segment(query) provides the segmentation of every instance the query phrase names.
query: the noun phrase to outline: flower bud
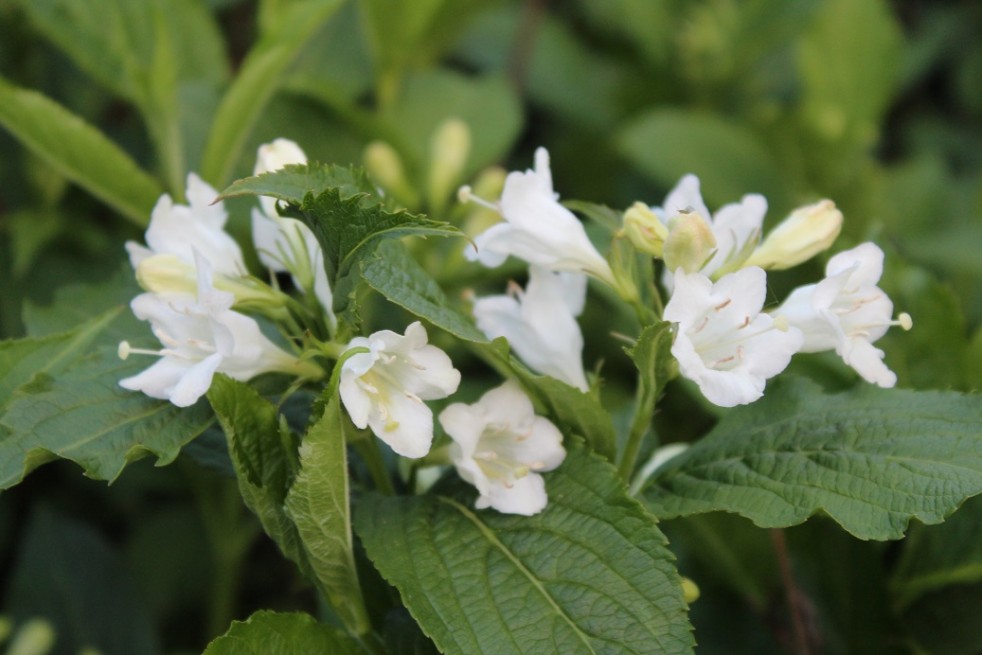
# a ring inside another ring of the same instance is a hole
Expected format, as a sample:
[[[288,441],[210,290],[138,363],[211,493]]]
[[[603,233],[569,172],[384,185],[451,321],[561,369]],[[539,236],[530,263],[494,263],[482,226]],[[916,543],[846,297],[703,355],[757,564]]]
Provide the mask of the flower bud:
[[[623,224],[623,232],[637,249],[656,257],[662,257],[664,245],[669,233],[668,228],[648,206],[641,202],[636,202],[624,213]]]
[[[668,269],[673,272],[680,268],[689,273],[699,271],[716,251],[716,240],[711,227],[704,217],[696,212],[680,212],[669,221],[669,233],[664,245],[663,258]]]
[[[261,145],[258,149],[256,163],[254,169],[254,175],[259,175],[264,173],[278,170],[290,164],[306,164],[306,156],[302,149],[294,141],[283,138],[277,138],[272,142]]]
[[[797,209],[770,232],[762,243],[744,264],[746,266],[758,266],[765,269],[780,270],[789,268],[805,261],[830,247],[840,233],[843,217],[832,201],[827,199]]]
[[[198,273],[195,266],[172,254],[162,254],[151,256],[141,261],[136,270],[136,278],[141,287],[149,292],[164,296],[176,294],[181,295],[196,295],[198,288]],[[245,276],[239,277],[232,277],[221,274],[214,274],[213,284],[215,289],[233,294],[235,306],[240,309],[250,308],[272,314],[285,305],[286,298],[283,294],[254,278]]]
[[[381,141],[373,141],[366,148],[363,154],[366,169],[374,181],[384,189],[392,194],[407,206],[414,207],[418,205],[419,199],[415,190],[407,179],[401,158],[394,148],[388,143]]]
[[[432,137],[430,147],[431,156],[427,192],[430,207],[436,211],[442,211],[452,190],[454,189],[462,175],[471,149],[471,134],[467,123],[457,118],[450,118],[439,125]]]

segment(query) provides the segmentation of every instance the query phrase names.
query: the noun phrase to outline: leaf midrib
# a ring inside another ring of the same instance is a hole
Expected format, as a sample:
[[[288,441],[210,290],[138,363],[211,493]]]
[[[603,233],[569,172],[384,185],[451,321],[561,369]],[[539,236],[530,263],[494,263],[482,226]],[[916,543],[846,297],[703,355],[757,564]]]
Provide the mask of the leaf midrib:
[[[527,578],[531,585],[535,588],[554,610],[556,614],[563,618],[577,636],[588,649],[590,653],[596,654],[588,636],[582,632],[571,617],[567,615],[541,582],[506,545],[501,542],[494,533],[469,510],[459,503],[451,499],[440,496],[438,500],[452,507],[473,524],[491,545],[495,547]]]

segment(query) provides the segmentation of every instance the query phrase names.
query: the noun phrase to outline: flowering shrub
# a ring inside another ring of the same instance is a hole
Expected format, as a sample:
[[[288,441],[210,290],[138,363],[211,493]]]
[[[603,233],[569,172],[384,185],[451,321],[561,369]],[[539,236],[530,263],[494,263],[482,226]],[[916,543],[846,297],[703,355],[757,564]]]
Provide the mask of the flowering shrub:
[[[24,334],[0,342],[0,487],[17,493],[54,466],[31,472],[53,459],[75,462],[89,478],[146,486],[152,498],[189,501],[126,544],[147,588],[162,589],[158,616],[180,621],[198,591],[178,587],[211,562],[198,642],[168,648],[206,653],[690,653],[702,639],[721,652],[820,652],[824,633],[810,603],[823,583],[856,587],[845,606],[881,607],[894,626],[947,584],[978,584],[971,546],[946,553],[932,529],[982,489],[982,406],[967,380],[921,389],[915,355],[947,331],[943,308],[896,283],[890,268],[908,266],[895,238],[868,228],[857,204],[815,192],[849,185],[781,183],[783,171],[763,164],[755,141],[696,112],[643,116],[616,137],[619,156],[653,179],[626,177],[612,206],[599,203],[590,180],[609,177],[581,156],[599,136],[604,103],[555,93],[537,70],[529,97],[592,128],[568,131],[574,150],[548,129],[527,133],[551,145],[516,150],[517,171],[500,168],[519,137],[521,81],[421,73],[437,57],[443,21],[473,13],[479,37],[501,21],[470,6],[421,8],[364,0],[359,15],[336,1],[261,2],[259,40],[234,77],[208,52],[218,31],[203,4],[175,2],[179,26],[157,1],[99,12],[70,0],[47,1],[18,9],[67,54],[142,112],[161,178],[146,172],[118,144],[47,97],[0,79],[0,124],[65,177],[141,227],[142,244],[129,229],[105,248],[125,269],[110,280],[65,288],[48,305],[26,304]],[[22,552],[52,553],[70,579],[91,560],[98,568],[87,588],[122,578],[101,540],[40,510]],[[157,641],[117,643],[67,632],[59,618],[34,623],[10,608],[19,625],[12,652],[163,652]],[[359,87],[362,71],[331,64],[360,42],[354,21],[371,31],[374,89]],[[320,141],[301,102],[276,119],[276,89],[326,102],[332,117]],[[864,122],[839,126],[827,100],[802,111],[800,121],[859,140]],[[566,54],[610,106],[604,71],[612,61]],[[135,595],[120,585],[112,591],[114,623],[140,626]],[[612,23],[627,40],[632,22],[599,4],[577,3],[589,25]],[[48,567],[40,555],[34,569],[19,563],[10,597],[32,608],[26,585]],[[558,18],[532,2],[525,27],[547,18],[542,38],[563,53]],[[201,553],[181,559],[171,522],[200,529]],[[865,541],[901,540],[909,530],[925,536],[907,541],[887,583],[884,551]],[[875,637],[830,637],[829,652],[858,652],[890,631],[878,626]],[[976,544],[970,504],[941,528]],[[781,610],[771,645],[757,650],[756,624]],[[703,44],[696,27],[718,20],[692,10],[685,39]],[[485,66],[475,49],[461,45],[459,66]],[[67,612],[97,604],[65,592]],[[88,49],[92,37],[133,53]],[[920,652],[925,633],[911,628],[910,652]],[[829,5],[860,21],[861,10],[837,1]],[[129,465],[151,454],[161,470]],[[648,152],[690,128],[696,135]],[[693,76],[713,57],[681,66]],[[619,3],[647,16],[654,4]],[[347,139],[358,142],[352,157],[338,155]],[[14,628],[0,615],[0,645]],[[724,637],[730,615],[745,628]],[[752,566],[763,557],[775,565],[762,574]],[[803,147],[793,163],[819,154]]]

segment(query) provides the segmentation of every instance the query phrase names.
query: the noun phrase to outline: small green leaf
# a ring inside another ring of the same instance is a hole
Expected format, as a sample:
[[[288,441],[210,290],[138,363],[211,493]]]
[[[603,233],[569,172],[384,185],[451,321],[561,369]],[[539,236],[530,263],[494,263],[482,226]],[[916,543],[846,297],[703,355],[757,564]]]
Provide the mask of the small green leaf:
[[[149,221],[151,209],[162,192],[160,185],[139,167],[128,155],[96,129],[63,107],[39,93],[19,88],[0,78],[0,123],[29,149],[66,177],[85,189],[139,226],[145,226]]]
[[[320,623],[305,613],[280,613],[263,610],[252,614],[245,622],[234,621],[226,634],[209,643],[203,655],[309,655],[317,653],[336,655],[358,655],[368,652],[337,629]]]
[[[204,150],[201,167],[202,177],[222,187],[232,174],[251,131],[279,86],[286,70],[309,40],[343,3],[339,0],[296,0],[285,7],[274,27],[261,37],[247,55],[237,76],[223,98],[216,112],[212,130]]]
[[[546,510],[530,518],[469,509],[475,494],[466,492],[467,500],[436,496],[392,497],[368,496],[356,507],[356,527],[368,554],[383,575],[398,588],[407,607],[441,651],[450,654],[493,653],[692,653],[693,642],[681,593],[681,583],[665,541],[652,518],[627,493],[612,466],[574,446],[560,469],[545,475],[550,502]]]
[[[645,496],[651,510],[661,519],[713,511],[728,511],[743,515],[762,527],[794,526],[819,511],[827,514],[853,535],[862,539],[896,539],[903,535],[912,517],[928,524],[941,522],[967,498],[982,492],[982,404],[977,396],[948,392],[922,392],[882,389],[866,386],[842,394],[826,395],[816,384],[791,377],[770,385],[763,400],[729,411],[712,432],[657,471]]]
[[[307,431],[300,448],[300,470],[286,498],[285,507],[288,515],[296,525],[314,575],[332,607],[351,633],[361,635],[368,633],[371,628],[362,597],[354,559],[349,500],[349,484],[345,435],[348,418],[341,410],[339,397],[335,395],[326,406],[323,416]]]
[[[375,194],[375,187],[363,169],[356,167],[309,163],[305,165],[288,165],[274,172],[237,180],[230,185],[220,195],[220,199],[248,196],[268,196],[289,204],[300,206],[308,195],[316,196],[329,189],[339,189],[344,197],[348,197],[360,194]]]
[[[787,192],[779,170],[771,155],[756,135],[745,127],[719,116],[667,109],[657,109],[645,114],[628,124],[616,137],[619,149],[640,171],[666,187],[673,187],[684,174],[693,173],[700,177],[702,194],[711,208],[738,201],[743,195],[751,192],[765,194],[772,206],[784,206]],[[660,204],[661,198],[649,199],[650,204]]]
[[[258,516],[264,529],[285,555],[297,565],[303,573],[310,575],[310,566],[296,527],[286,512],[284,504],[297,464],[296,444],[292,442],[292,435],[282,433],[276,408],[249,385],[217,374],[208,393],[208,398],[223,429],[229,444],[229,451],[245,504]]]
[[[393,240],[381,244],[373,256],[365,259],[362,264],[362,278],[373,288],[392,302],[421,318],[459,338],[476,343],[487,343],[487,339],[470,318],[466,316],[453,305],[437,282],[419,265],[402,243]]]

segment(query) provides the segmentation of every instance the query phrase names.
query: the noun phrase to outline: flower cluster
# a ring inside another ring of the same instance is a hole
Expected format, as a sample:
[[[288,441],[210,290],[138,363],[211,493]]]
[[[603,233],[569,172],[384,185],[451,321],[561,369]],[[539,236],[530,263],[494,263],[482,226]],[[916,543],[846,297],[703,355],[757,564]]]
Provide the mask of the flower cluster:
[[[264,197],[252,212],[253,245],[272,282],[249,275],[240,247],[224,230],[227,214],[214,189],[193,174],[188,176],[187,206],[162,196],[153,210],[145,244],[126,244],[139,283],[146,290],[130,303],[137,318],[148,321],[162,348],[154,351],[120,343],[119,355],[150,354],[161,358],[143,372],[120,381],[121,386],[185,407],[206,393],[216,372],[244,381],[266,372],[286,373],[306,382],[324,377],[318,358],[333,359],[338,396],[354,427],[372,432],[400,456],[416,459],[430,455],[434,442],[434,413],[426,403],[447,398],[458,391],[462,379],[447,353],[431,343],[422,323],[412,322],[402,334],[389,330],[337,340],[352,327],[339,328],[323,250],[313,232],[301,221],[283,216],[275,200]],[[843,216],[828,199],[800,208],[764,237],[765,198],[752,193],[711,213],[702,199],[697,177],[687,174],[658,207],[637,202],[626,211],[616,237],[663,262],[664,307],[635,307],[638,316],[673,324],[672,352],[681,375],[695,383],[707,400],[724,408],[753,402],[764,394],[766,381],[785,369],[795,353],[833,350],[868,382],[889,388],[897,382],[874,343],[893,325],[911,328],[908,314],[894,319],[892,302],[877,285],[883,268],[883,251],[868,242],[830,258],[824,280],[795,289],[778,307],[766,308],[767,272],[800,264],[830,247],[841,229]],[[499,178],[500,199],[490,203],[464,186],[458,195],[499,220],[476,236],[464,257],[491,268],[514,256],[529,265],[526,285],[509,282],[506,294],[472,298],[475,324],[490,339],[504,338],[529,369],[567,384],[572,398],[599,394],[597,376],[587,376],[583,362],[584,336],[577,320],[586,305],[589,279],[629,303],[640,303],[632,273],[611,265],[592,243],[579,219],[558,201],[546,151],[537,149],[534,169]],[[437,421],[450,442],[445,451],[460,476],[478,489],[477,507],[524,515],[541,512],[549,502],[542,473],[557,468],[566,456],[561,429],[536,411],[524,389],[508,380],[471,404],[451,403],[442,410]],[[280,139],[259,147],[255,175],[306,162],[305,153],[292,141]],[[463,165],[459,160],[433,180],[430,205],[440,207],[449,181]],[[276,285],[274,274],[287,274],[300,295],[292,297]],[[260,315],[281,332],[278,340],[267,336],[250,313]],[[461,142],[460,125],[449,124],[443,132],[447,143]]]

